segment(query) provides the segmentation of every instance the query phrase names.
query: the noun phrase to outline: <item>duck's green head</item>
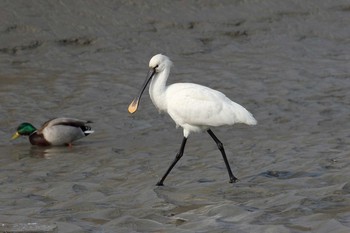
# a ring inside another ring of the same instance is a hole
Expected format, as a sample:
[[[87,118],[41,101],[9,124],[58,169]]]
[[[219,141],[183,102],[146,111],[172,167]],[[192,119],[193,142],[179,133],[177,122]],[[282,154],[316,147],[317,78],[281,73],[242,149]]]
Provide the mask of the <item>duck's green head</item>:
[[[28,136],[35,132],[36,130],[36,129],[32,124],[25,122],[26,123],[21,123],[17,128],[17,129],[16,133],[12,136],[11,140],[18,138],[20,136]]]

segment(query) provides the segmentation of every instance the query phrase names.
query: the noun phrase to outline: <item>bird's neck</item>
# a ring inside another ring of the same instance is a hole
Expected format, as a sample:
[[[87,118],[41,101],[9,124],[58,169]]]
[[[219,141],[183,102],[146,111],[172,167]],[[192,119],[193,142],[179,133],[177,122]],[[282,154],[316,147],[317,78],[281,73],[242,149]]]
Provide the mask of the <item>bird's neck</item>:
[[[150,97],[154,105],[161,111],[166,111],[167,107],[166,98],[165,99],[166,86],[166,82],[168,78],[170,70],[170,67],[165,69],[161,72],[156,74],[152,79],[149,90]]]

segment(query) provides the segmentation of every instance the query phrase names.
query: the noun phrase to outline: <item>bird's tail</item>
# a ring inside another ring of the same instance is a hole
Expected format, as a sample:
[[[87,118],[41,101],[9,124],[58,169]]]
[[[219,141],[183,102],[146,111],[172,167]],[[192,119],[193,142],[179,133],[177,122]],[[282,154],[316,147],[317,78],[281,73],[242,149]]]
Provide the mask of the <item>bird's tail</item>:
[[[81,126],[81,128],[83,132],[85,135],[85,136],[89,136],[87,135],[91,134],[95,132],[90,128],[92,127],[86,126]]]
[[[249,125],[256,125],[257,123],[257,121],[249,111],[242,106],[236,103],[232,102],[233,105],[231,106],[234,108],[235,116],[236,120],[235,118],[236,123],[243,123]]]
[[[249,116],[244,123],[245,123],[249,125],[256,125],[257,123],[257,121],[249,111],[247,111],[249,114]]]

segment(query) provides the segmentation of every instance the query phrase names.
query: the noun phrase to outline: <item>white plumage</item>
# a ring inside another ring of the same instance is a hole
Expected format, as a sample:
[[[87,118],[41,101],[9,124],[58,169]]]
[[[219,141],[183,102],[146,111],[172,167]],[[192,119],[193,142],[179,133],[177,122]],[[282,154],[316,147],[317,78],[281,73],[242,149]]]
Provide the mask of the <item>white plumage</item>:
[[[176,123],[184,129],[184,136],[187,137],[192,132],[196,132],[208,129],[207,128],[224,125],[232,125],[235,123],[243,123],[251,125],[257,124],[254,118],[245,108],[229,99],[222,93],[204,86],[188,83],[177,83],[169,86],[166,90],[166,104],[167,108],[166,111]],[[153,79],[152,81],[156,82],[159,80]]]
[[[257,122],[251,113],[243,107],[227,98],[223,93],[201,85],[190,83],[178,83],[167,86],[166,85],[172,63],[168,57],[158,54],[151,58],[149,63],[150,71],[140,92],[138,97],[133,100],[128,109],[130,113],[134,113],[137,109],[141,96],[149,81],[151,81],[149,91],[152,102],[160,111],[168,113],[175,122],[177,126],[182,126],[184,137],[183,145],[180,150],[173,163],[163,177],[157,184],[162,185],[167,175],[182,155],[187,138],[191,132],[197,132],[207,130],[210,135],[217,144],[224,158],[230,177],[231,182],[237,180],[233,175],[227,161],[225,153],[221,142],[216,137],[210,129],[212,127],[224,125],[232,125],[236,123],[242,123],[254,126]]]

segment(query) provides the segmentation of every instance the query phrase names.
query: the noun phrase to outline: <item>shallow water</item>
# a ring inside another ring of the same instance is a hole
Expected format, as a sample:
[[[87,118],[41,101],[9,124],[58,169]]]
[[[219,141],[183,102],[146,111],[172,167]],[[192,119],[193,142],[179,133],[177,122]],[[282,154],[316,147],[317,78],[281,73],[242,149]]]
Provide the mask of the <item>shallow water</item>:
[[[211,1],[105,1],[0,1],[0,102],[0,222],[6,224],[25,224],[56,225],[59,232],[345,232],[350,232],[349,132],[350,44],[350,5],[348,1],[314,0],[222,1],[218,3]],[[206,133],[190,135],[184,156],[166,180],[164,187],[155,187],[156,183],[166,170],[180,146],[182,133],[166,115],[159,115],[146,94],[143,98],[138,112],[131,117],[127,112],[127,107],[144,81],[150,56],[161,52],[169,56],[174,64],[169,82],[195,82],[217,89],[252,112],[260,124],[253,127],[238,125],[213,129],[224,144],[234,173],[240,180],[234,184],[229,184],[226,170],[219,151]],[[95,134],[75,143],[74,147],[42,148],[32,147],[24,137],[13,142],[9,139],[19,123],[27,120],[37,126],[54,116],[68,116],[92,120]]]

